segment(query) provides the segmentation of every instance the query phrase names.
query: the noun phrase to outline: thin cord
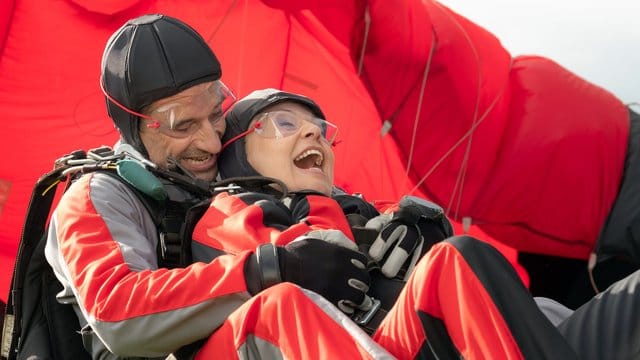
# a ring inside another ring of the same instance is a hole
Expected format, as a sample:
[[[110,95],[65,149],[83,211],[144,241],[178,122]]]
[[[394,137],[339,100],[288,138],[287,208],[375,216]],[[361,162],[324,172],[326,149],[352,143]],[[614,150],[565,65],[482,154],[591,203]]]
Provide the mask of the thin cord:
[[[453,203],[457,199],[455,212],[453,217],[457,219],[457,217],[462,198],[464,189],[465,179],[466,172],[468,168],[468,160],[470,156],[470,151],[473,139],[473,132],[471,132],[468,137],[466,149],[458,173],[452,194],[452,195],[446,209],[446,214],[450,214]],[[473,54],[477,70],[476,97],[472,123],[472,127],[477,124],[479,119],[478,116],[480,104],[480,94],[483,80],[480,65],[480,61],[476,46],[471,40],[468,33],[455,18],[448,16],[462,34]],[[440,8],[445,15],[449,15]]]
[[[464,134],[461,137],[450,149],[446,152],[442,156],[422,178],[418,182],[414,187],[410,193],[414,193],[422,184],[437,168],[446,158],[450,156],[453,151],[468,137],[472,134],[475,130],[486,118],[497,102],[501,97],[503,93],[506,88],[506,81],[505,85],[502,90],[495,98],[485,112],[479,119],[477,123],[473,124],[471,128]]]
[[[368,3],[365,7],[364,19],[365,23],[365,27],[363,39],[363,44],[361,49],[358,67],[358,76],[360,76],[362,72],[364,61],[364,57],[368,41],[369,32],[370,28],[370,24],[371,20],[369,10],[369,6]]]
[[[470,151],[473,135],[476,129],[486,118],[506,89],[506,81],[502,89],[489,106],[482,116],[478,118],[478,114],[480,99],[480,92],[482,79],[479,67],[479,60],[477,50],[466,32],[455,19],[451,19],[462,32],[464,36],[474,53],[476,64],[478,64],[478,88],[476,102],[476,107],[474,113],[474,119],[469,130],[447,151],[417,183],[410,193],[414,193],[431,174],[441,165],[443,161],[451,155],[454,150],[468,138],[468,142],[467,147],[454,188],[454,195],[451,198],[445,213],[449,214],[454,200],[458,196],[458,201],[456,207],[456,219],[461,201],[464,185],[464,180],[466,176],[466,171],[468,167],[468,159],[470,155]],[[435,3],[440,9],[441,6]],[[460,186],[459,190],[456,189]],[[456,192],[460,195],[455,194]]]
[[[364,58],[365,56],[369,38],[370,27],[371,23],[371,19],[369,5],[367,4],[364,9],[364,17],[365,25],[363,37],[363,41],[358,62],[358,71],[357,73],[358,77],[362,77],[362,73],[364,66]],[[380,171],[379,176],[378,184],[384,184],[386,177]],[[383,167],[383,156],[377,156],[379,169]],[[353,112],[353,107],[350,107],[350,112]],[[376,140],[381,141],[381,138]]]
[[[421,85],[419,98],[415,116],[411,142],[409,154],[407,161],[406,170],[406,176],[408,179],[413,156],[415,145],[418,124],[420,116],[422,105],[424,99],[424,95],[429,72],[430,72],[431,62],[435,51],[436,43],[436,36],[435,31],[432,26],[432,31],[433,39],[431,47],[427,61],[425,65],[425,68]]]
[[[213,39],[219,30],[230,14],[232,10],[236,5],[238,0],[234,0],[232,4],[230,5],[225,14],[220,21],[217,26],[213,31],[207,38],[207,43]]]

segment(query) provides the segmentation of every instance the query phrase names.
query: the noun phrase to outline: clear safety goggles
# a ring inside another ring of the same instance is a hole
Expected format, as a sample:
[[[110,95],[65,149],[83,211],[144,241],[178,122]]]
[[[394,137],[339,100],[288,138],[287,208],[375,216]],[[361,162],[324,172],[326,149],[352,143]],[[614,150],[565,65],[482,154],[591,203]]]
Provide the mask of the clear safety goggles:
[[[258,120],[253,123],[248,130],[234,137],[225,143],[222,148],[223,149],[235,141],[253,132],[264,138],[279,139],[296,134],[300,131],[304,124],[310,123],[318,127],[322,136],[322,139],[330,145],[334,144],[338,130],[337,126],[323,119],[312,116],[296,113],[284,110],[268,112],[261,115]]]
[[[222,81],[218,80],[213,82],[198,94],[176,98],[171,102],[160,106],[152,111],[148,114],[139,113],[124,106],[111,97],[102,89],[108,99],[123,110],[148,122],[146,127],[156,129],[161,133],[170,137],[177,138],[187,138],[198,132],[202,128],[204,121],[208,121],[212,125],[224,120],[225,112],[236,102],[236,96]]]

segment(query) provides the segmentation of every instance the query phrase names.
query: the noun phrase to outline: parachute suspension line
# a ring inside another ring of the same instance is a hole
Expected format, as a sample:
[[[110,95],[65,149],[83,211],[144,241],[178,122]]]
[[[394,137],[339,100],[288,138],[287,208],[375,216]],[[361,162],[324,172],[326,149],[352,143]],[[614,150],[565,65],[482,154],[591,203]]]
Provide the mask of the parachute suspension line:
[[[473,133],[472,131],[468,137],[467,145],[465,152],[452,193],[454,194],[450,199],[446,209],[446,214],[450,214],[451,208],[455,198],[457,198],[456,206],[453,217],[454,219],[458,219],[458,213],[463,194],[464,184],[467,168],[468,170],[468,163],[473,137]],[[472,125],[478,123],[479,102],[482,79],[479,69],[478,70],[477,95],[473,118]],[[476,55],[476,60],[478,60]]]
[[[506,90],[509,81],[505,81],[503,87],[484,112],[477,120],[473,122],[469,130],[460,137],[457,142],[450,147],[420,179],[409,193],[409,194],[413,194],[435,171],[462,143],[464,141],[474,133],[476,128],[482,123],[493,109]],[[509,67],[509,73],[513,66],[513,60],[512,58]]]
[[[468,167],[473,137],[473,132],[471,132],[468,138],[467,145],[465,151],[456,180],[453,191],[453,196],[451,197],[446,209],[446,213],[449,215],[454,201],[457,199],[453,216],[454,219],[458,219],[458,214],[463,195],[466,174]],[[479,117],[480,97],[481,85],[483,80],[481,72],[479,68],[479,58],[477,54],[475,46],[472,45],[476,61],[478,66],[477,94],[473,117],[472,126],[478,122]],[[470,40],[468,39],[469,43],[471,44]]]
[[[440,4],[434,3],[459,28],[473,52],[478,70],[478,78],[476,104],[474,112],[473,119],[470,129],[444,154],[418,182],[414,187],[411,192],[412,193],[441,165],[444,160],[450,156],[455,149],[467,139],[467,146],[454,187],[452,196],[446,210],[445,214],[450,214],[451,208],[454,201],[457,198],[455,213],[453,218],[457,219],[463,192],[465,179],[473,136],[474,131],[483,121],[501,97],[506,87],[507,81],[500,92],[485,111],[481,117],[478,116],[480,101],[480,92],[482,79],[480,69],[480,62],[477,50],[466,31],[457,20],[449,16],[442,8]]]
[[[417,129],[424,97],[425,90],[429,72],[430,72],[431,63],[435,52],[436,42],[436,35],[435,31],[432,26],[432,33],[433,39],[431,43],[431,47],[429,53],[429,55],[426,62],[422,80],[420,90],[413,128],[410,149],[407,161],[406,170],[406,179],[409,179],[409,174],[413,156],[417,132]]]
[[[458,177],[461,181],[461,185],[459,193],[456,195],[458,196],[456,206],[454,213],[454,218],[457,220],[463,193],[464,183],[465,178],[468,167],[468,163],[470,155],[473,133],[470,133],[469,139],[461,167],[461,170]],[[508,81],[505,81],[504,85],[496,97],[492,102],[479,120],[474,120],[474,124],[479,122],[483,120],[493,108],[501,97],[507,87]],[[479,101],[476,104],[476,108],[474,116],[477,119],[479,108]],[[511,70],[513,65],[513,59],[511,59],[509,65],[508,74]],[[478,95],[480,92],[480,80],[478,83]],[[449,213],[450,207],[447,210],[447,214]],[[453,197],[450,203],[453,202]],[[479,100],[479,94],[477,99]]]
[[[487,109],[474,125],[472,123],[472,127],[464,134],[458,140],[455,144],[450,147],[431,168],[418,182],[411,191],[410,194],[413,194],[432,173],[439,167],[442,162],[448,158],[455,149],[467,138],[471,135],[480,124],[484,121],[499,99],[501,98],[505,88],[506,88],[506,82],[502,90],[496,97]]]
[[[470,129],[464,134],[458,140],[455,144],[451,146],[449,150],[442,155],[431,168],[418,182],[411,191],[410,194],[413,194],[436,169],[440,166],[442,162],[448,158],[455,149],[467,138],[472,135],[476,128],[483,122],[494,107],[499,99],[501,98],[507,86],[507,81],[505,83],[499,94],[498,94],[480,117],[477,122],[473,123]],[[510,63],[510,70],[512,66]]]
[[[363,42],[360,54],[358,65],[358,76],[360,76],[362,72],[364,60],[365,53],[367,45],[370,28],[371,17],[370,16],[369,6],[370,5],[366,4],[364,12],[365,29],[364,30]]]
[[[285,49],[281,72],[282,76],[280,80],[279,89],[284,89],[284,82],[286,78],[308,87],[313,88],[314,85],[306,79],[286,72],[288,64],[291,47],[292,31],[292,12],[287,11],[286,15],[286,19],[288,26],[287,28]]]
[[[481,80],[480,63],[477,51],[466,30],[461,26],[457,20],[450,17],[436,1],[435,5],[455,24],[462,33],[466,41],[472,50],[478,70],[477,94],[472,124],[470,129],[439,159],[436,162],[418,182],[410,192],[413,193],[461,143],[468,137],[467,146],[454,187],[452,191],[452,195],[445,211],[446,214],[450,214],[453,201],[458,197],[455,215],[454,219],[457,219],[457,214],[464,186],[464,178],[466,174],[466,169],[468,165],[468,160],[474,131],[481,121],[478,117],[478,113],[480,98]],[[411,150],[413,152],[413,141]]]
[[[457,219],[459,209],[463,195],[466,174],[468,167],[471,147],[473,139],[473,134],[479,122],[480,95],[483,81],[479,57],[477,49],[465,28],[454,18],[444,11],[440,5],[436,3],[436,5],[455,25],[462,34],[466,42],[470,48],[473,54],[477,70],[477,84],[475,106],[472,120],[471,129],[465,135],[468,139],[465,151],[452,192],[452,195],[445,211],[446,214],[450,214],[454,202],[457,198],[453,219]]]
[[[451,214],[451,210],[453,205],[453,201],[457,199],[455,209],[451,218],[458,219],[458,213],[461,201],[463,194],[464,184],[470,151],[473,135],[472,133],[468,138],[467,144],[464,156],[459,169],[452,193],[453,194],[450,199],[445,210],[445,214]]]
[[[228,17],[233,9],[236,5],[238,1],[239,0],[233,0],[232,4],[229,7],[224,15],[211,34],[206,38],[208,44],[215,37],[217,33]],[[245,9],[246,7],[246,0],[245,1]]]

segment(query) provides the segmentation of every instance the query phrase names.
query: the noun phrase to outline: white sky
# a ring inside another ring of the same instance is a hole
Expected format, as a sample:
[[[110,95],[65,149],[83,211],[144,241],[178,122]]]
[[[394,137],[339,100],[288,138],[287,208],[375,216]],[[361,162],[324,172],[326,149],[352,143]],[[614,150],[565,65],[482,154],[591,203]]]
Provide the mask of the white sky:
[[[625,102],[640,102],[640,0],[440,0],[440,2],[488,30],[500,39],[503,45],[512,55],[531,54],[543,55],[552,59],[584,78],[612,92]]]

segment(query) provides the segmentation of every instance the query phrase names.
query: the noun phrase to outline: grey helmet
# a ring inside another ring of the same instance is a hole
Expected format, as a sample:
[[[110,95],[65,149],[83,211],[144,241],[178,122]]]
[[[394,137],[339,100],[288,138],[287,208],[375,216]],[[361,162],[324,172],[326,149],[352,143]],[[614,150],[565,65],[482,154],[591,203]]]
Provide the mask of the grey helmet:
[[[108,113],[120,133],[123,142],[129,144],[146,156],[147,152],[139,136],[139,128],[140,118],[116,105],[109,97],[128,109],[139,113],[147,106],[160,99],[174,95],[195,85],[220,79],[221,75],[221,66],[213,51],[199,34],[192,28],[181,21],[165,15],[154,14],[141,16],[129,21],[113,34],[106,45],[101,64],[101,85],[107,96],[106,102]]]
[[[298,103],[308,108],[314,116],[326,120],[325,116],[319,106],[312,100],[305,96],[278,90],[271,88],[255,91],[238,101],[226,115],[226,130],[222,140],[223,144],[244,132],[248,129],[253,118],[268,107],[282,102],[289,101]],[[257,176],[261,175],[249,164],[247,157],[244,136],[230,144],[223,150],[218,159],[218,165],[221,179],[226,179],[234,177],[238,177]]]

